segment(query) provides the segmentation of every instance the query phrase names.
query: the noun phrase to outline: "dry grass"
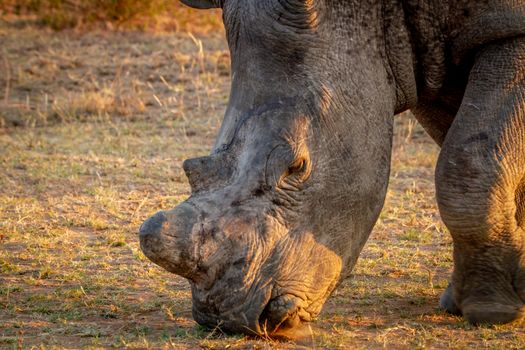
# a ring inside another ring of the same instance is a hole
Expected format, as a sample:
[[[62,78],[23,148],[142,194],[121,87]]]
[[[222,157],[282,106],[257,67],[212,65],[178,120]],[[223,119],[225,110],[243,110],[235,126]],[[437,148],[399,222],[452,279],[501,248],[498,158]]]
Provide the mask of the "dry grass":
[[[107,29],[137,29],[149,31],[189,31],[202,33],[212,31],[222,30],[221,15],[220,11],[212,10],[196,14],[195,10],[183,5],[177,0],[94,0],[90,1],[74,0],[0,0],[0,15],[18,24],[30,23],[58,30],[72,28],[81,29],[103,27]]]
[[[84,121],[104,121],[117,118],[130,121],[153,119],[183,119],[197,114],[212,115],[214,122],[223,107],[228,88],[229,56],[221,39],[217,36],[206,40],[206,49],[201,40],[191,34],[171,35],[154,35],[135,32],[110,33],[101,31],[85,34],[65,33],[61,34],[30,29],[18,30],[15,36],[8,25],[0,29],[0,35],[5,45],[0,52],[0,63],[5,74],[0,75],[1,98],[0,113],[0,124],[20,126],[45,125],[61,122]]]
[[[80,35],[73,32],[55,33],[32,29],[14,29],[4,24],[0,29],[1,72],[0,77],[0,117],[4,127],[0,129],[0,348],[117,348],[292,349],[304,347],[326,348],[401,349],[521,349],[525,347],[525,334],[521,326],[472,327],[459,318],[445,314],[436,308],[440,292],[445,288],[452,264],[450,238],[440,221],[434,200],[433,171],[438,149],[408,115],[397,118],[392,177],[385,208],[356,268],[353,279],[343,282],[327,304],[319,319],[311,325],[311,337],[299,343],[277,343],[206,331],[192,321],[189,285],[182,279],[166,272],[146,260],[139,248],[136,233],[141,222],[155,211],[172,207],[188,196],[189,189],[180,166],[184,158],[206,154],[214,140],[226,102],[229,82],[226,45],[221,38],[210,37],[198,39],[185,34],[167,35],[98,32]]]

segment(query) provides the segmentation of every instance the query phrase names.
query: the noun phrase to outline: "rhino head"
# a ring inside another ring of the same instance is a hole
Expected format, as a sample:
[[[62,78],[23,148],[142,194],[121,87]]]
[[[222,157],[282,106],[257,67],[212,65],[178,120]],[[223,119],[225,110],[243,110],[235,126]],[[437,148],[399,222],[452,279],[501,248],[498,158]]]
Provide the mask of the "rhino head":
[[[315,0],[182,0],[185,4],[198,8],[222,7],[232,61],[232,83],[229,104],[216,142],[209,156],[186,160],[183,167],[192,189],[191,197],[173,209],[157,213],[142,225],[140,231],[141,248],[149,259],[164,268],[189,280],[192,291],[194,319],[200,324],[235,332],[272,335],[287,331],[290,335],[302,322],[314,319],[339,281],[350,273],[383,205],[389,173],[393,117],[395,112],[403,109],[411,92],[402,91],[398,83],[414,77],[395,78],[397,64],[388,61],[384,30],[395,26],[383,21],[384,9],[372,2]],[[389,11],[391,19],[398,9],[394,6]],[[411,54],[407,53],[406,61],[411,65]],[[406,33],[402,31],[398,40],[405,39]],[[396,55],[406,53],[398,47]]]

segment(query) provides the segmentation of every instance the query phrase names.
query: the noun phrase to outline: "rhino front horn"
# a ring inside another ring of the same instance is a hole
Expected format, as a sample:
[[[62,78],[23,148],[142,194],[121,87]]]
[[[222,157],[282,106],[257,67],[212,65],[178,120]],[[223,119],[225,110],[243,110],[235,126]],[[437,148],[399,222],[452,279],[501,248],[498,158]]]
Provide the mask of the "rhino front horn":
[[[139,232],[141,249],[148,258],[160,266],[171,272],[191,280],[195,278],[197,271],[197,267],[196,260],[193,254],[191,235],[192,229],[198,219],[198,214],[192,206],[183,203],[176,208],[170,211],[163,211],[159,212],[145,221],[141,226]]]

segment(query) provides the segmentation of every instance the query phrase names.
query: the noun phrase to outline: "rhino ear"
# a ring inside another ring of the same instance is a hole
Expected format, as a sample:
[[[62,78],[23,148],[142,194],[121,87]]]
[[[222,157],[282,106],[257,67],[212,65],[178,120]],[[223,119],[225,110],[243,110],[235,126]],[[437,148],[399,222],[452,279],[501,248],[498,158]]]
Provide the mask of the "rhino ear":
[[[217,0],[180,0],[182,3],[190,7],[200,9],[221,8],[220,3],[223,1]]]

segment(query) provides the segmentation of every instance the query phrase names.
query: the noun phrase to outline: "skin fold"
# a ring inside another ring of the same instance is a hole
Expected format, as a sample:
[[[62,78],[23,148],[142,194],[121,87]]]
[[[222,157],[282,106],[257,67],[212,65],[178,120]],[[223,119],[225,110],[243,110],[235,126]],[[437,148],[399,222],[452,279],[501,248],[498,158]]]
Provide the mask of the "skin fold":
[[[503,323],[522,318],[525,298],[525,249],[523,245],[525,218],[525,9],[524,1],[478,1],[396,0],[392,1],[302,0],[182,0],[184,4],[198,8],[221,7],[232,60],[232,83],[229,103],[211,155],[184,161],[184,168],[192,189],[191,196],[174,209],[157,213],[140,227],[141,248],[151,261],[191,281],[194,319],[201,324],[233,332],[272,336],[294,336],[302,323],[314,319],[340,280],[349,276],[383,206],[388,183],[394,115],[410,108],[431,137],[442,147],[436,171],[437,198],[441,215],[452,235],[454,244],[454,270],[450,284],[439,303],[450,312],[463,315],[472,323]]]

